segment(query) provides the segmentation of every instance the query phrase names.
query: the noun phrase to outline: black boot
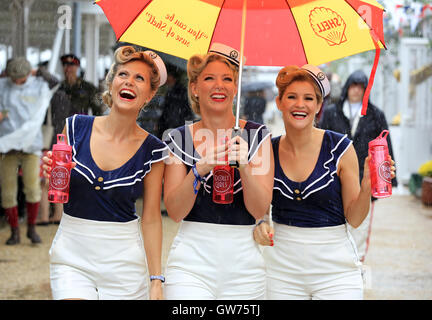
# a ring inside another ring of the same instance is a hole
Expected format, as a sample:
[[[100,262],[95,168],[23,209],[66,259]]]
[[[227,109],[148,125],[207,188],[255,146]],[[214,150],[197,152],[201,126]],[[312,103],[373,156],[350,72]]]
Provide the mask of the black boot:
[[[33,244],[40,243],[42,242],[38,234],[36,233],[35,226],[34,224],[30,224],[28,225],[27,234],[27,238],[31,239],[31,241]]]
[[[20,243],[20,236],[19,227],[13,228],[12,226],[11,229],[11,237],[6,241],[6,245],[15,245],[19,243]]]

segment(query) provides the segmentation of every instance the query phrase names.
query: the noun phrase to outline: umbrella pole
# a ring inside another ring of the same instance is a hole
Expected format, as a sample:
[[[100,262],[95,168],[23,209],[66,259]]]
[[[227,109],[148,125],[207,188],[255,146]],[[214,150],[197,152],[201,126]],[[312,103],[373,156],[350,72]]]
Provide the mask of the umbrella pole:
[[[240,54],[239,74],[238,77],[238,89],[236,106],[235,119],[235,125],[232,134],[232,138],[241,135],[241,129],[239,125],[240,104],[241,98],[241,87],[242,73],[244,61],[244,40],[245,34],[246,16],[247,0],[243,0],[242,17],[241,35]],[[230,161],[229,166],[239,168],[239,163],[236,161]]]
[[[241,85],[242,75],[244,60],[244,42],[245,34],[246,16],[247,0],[243,0],[242,17],[241,35],[240,54],[239,76],[238,81],[238,86],[237,101],[236,105],[235,124],[234,129],[236,130],[240,130],[239,123],[240,104],[241,96]]]

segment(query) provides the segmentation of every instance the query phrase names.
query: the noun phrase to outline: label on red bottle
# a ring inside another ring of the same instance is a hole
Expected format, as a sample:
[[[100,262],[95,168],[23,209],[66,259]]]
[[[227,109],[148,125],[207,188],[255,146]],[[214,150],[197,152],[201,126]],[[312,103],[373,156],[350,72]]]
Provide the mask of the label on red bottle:
[[[68,186],[69,182],[69,170],[66,168],[59,166],[53,168],[51,172],[50,183],[51,187],[58,190],[62,190],[66,188]]]
[[[232,187],[232,181],[230,172],[229,172],[225,170],[218,170],[214,172],[214,176],[213,178],[214,180],[213,185],[217,193],[225,193],[229,191]]]
[[[380,164],[379,168],[378,173],[381,179],[388,183],[391,183],[391,173],[390,166],[391,166],[389,161],[384,161]]]

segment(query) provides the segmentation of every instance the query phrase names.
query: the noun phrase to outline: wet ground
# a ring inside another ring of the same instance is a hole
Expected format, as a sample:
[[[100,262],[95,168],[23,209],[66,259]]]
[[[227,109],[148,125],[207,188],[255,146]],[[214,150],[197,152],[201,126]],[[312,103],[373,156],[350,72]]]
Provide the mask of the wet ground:
[[[395,195],[390,198],[379,200],[376,205],[373,220],[373,226],[369,250],[364,264],[366,289],[365,294],[365,299],[381,300],[386,299],[408,300],[413,299],[432,299],[432,207],[426,207],[421,204],[420,200],[412,196]],[[58,226],[52,225],[37,228],[43,242],[33,246],[25,236],[26,226],[24,221],[21,225],[21,244],[7,247],[5,243],[9,236],[9,227],[0,228],[0,299],[26,300],[43,299],[51,299],[49,279],[49,260],[48,251]],[[163,216],[163,230],[164,234],[163,251],[163,264],[165,264],[171,242],[177,231],[178,225],[168,218]]]

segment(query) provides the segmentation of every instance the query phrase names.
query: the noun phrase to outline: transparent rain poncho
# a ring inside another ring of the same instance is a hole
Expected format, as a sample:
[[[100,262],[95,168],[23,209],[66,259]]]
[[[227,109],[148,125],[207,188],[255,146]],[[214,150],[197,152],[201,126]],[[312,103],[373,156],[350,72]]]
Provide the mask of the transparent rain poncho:
[[[19,85],[14,84],[9,78],[0,79],[0,111],[7,111],[7,117],[0,121],[0,153],[5,153],[12,150],[17,150],[29,153],[41,153],[43,140],[41,127],[45,117],[53,92],[49,88],[47,83],[41,78],[29,76],[25,84]]]

